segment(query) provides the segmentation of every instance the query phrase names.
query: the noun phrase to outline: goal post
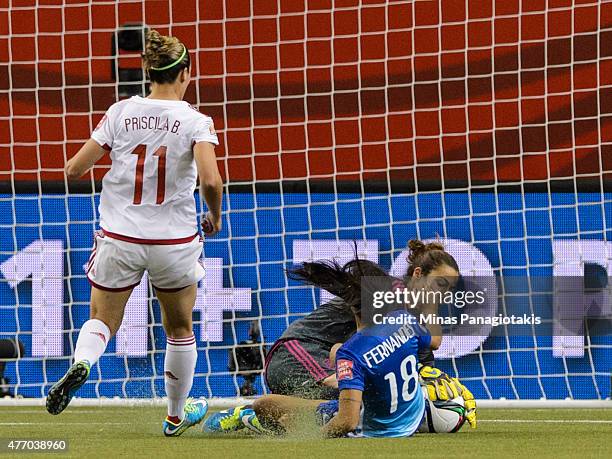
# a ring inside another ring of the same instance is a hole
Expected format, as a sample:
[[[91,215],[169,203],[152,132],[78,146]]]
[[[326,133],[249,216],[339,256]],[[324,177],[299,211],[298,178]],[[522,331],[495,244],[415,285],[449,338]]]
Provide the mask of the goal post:
[[[14,0],[0,6],[0,339],[18,339],[25,345],[26,355],[6,362],[0,385],[25,399],[0,399],[0,404],[38,404],[69,366],[79,329],[88,317],[89,288],[84,271],[96,229],[100,181],[110,165],[107,156],[84,180],[67,183],[62,167],[84,142],[112,102],[147,89],[140,70],[138,40],[145,26],[178,36],[191,52],[193,80],[185,99],[213,118],[219,138],[218,161],[227,187],[223,205],[223,232],[205,243],[206,278],[199,287],[194,317],[198,356],[193,395],[210,397],[218,407],[239,399],[245,377],[230,366],[234,348],[247,347],[255,324],[260,331],[258,353],[269,347],[292,321],[306,314],[327,298],[326,294],[287,280],[283,270],[295,263],[318,258],[348,259],[356,240],[359,254],[400,275],[405,268],[405,252],[409,239],[442,239],[459,261],[464,276],[486,276],[498,282],[505,277],[601,277],[596,305],[579,318],[609,319],[612,313],[607,281],[612,270],[612,2],[429,1],[343,0],[215,0],[80,2]],[[587,324],[577,335],[560,331],[474,334],[449,339],[437,355],[437,366],[466,384],[483,406],[522,407],[609,406],[612,365],[612,334]],[[80,391],[76,404],[162,403],[165,342],[159,307],[146,276],[130,298],[122,327]],[[490,301],[495,313],[507,313],[508,293],[500,287]],[[520,305],[529,313],[539,307],[531,290]],[[253,369],[255,392],[266,391],[261,374]]]

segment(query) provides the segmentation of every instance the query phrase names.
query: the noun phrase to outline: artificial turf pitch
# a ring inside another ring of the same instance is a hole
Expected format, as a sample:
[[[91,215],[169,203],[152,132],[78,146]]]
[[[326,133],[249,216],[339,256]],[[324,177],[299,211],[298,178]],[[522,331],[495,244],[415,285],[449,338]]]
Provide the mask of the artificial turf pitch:
[[[157,457],[222,459],[233,458],[326,458],[421,457],[425,458],[456,457],[532,457],[573,457],[577,458],[612,457],[612,409],[583,410],[533,409],[510,410],[479,409],[479,427],[472,431],[467,425],[457,434],[422,434],[406,439],[320,439],[316,428],[309,427],[287,437],[259,437],[245,432],[228,435],[203,434],[197,425],[178,438],[164,438],[161,431],[161,424],[164,414],[163,408],[69,408],[59,416],[52,416],[46,413],[43,407],[0,407],[0,439],[67,439],[69,444],[68,454],[52,453],[51,457],[94,457],[98,458],[131,457]],[[22,458],[30,455],[21,452],[13,456]],[[49,453],[39,453],[31,456],[40,457]]]

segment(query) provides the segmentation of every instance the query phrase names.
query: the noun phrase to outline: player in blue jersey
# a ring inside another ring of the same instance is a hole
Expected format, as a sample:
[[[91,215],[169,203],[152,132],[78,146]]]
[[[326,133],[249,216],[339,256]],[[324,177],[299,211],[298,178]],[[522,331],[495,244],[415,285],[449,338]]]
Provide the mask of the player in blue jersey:
[[[325,400],[337,400],[339,395],[335,369],[336,350],[356,332],[355,314],[341,297],[337,296],[334,300],[321,306],[306,316],[292,323],[282,336],[273,346],[266,359],[266,379],[270,392],[281,395],[288,395],[304,399]],[[393,285],[400,289],[405,286],[416,289],[439,276],[447,269],[458,271],[458,267],[454,259],[439,242],[427,243],[417,240],[410,240],[409,268],[403,279],[393,279]],[[453,399],[461,395],[465,401],[466,417],[472,428],[476,428],[476,404],[472,394],[457,378],[452,378],[434,366],[431,349],[421,349],[418,360],[420,383],[427,392],[430,401]],[[205,427],[206,432],[231,432],[245,428],[259,430],[258,420],[254,414],[252,405],[241,405],[214,414],[206,420]],[[327,372],[319,377],[313,368],[318,366]],[[337,281],[334,289],[339,289]]]
[[[346,301],[355,315],[358,331],[336,352],[336,374],[340,395],[337,401],[315,401],[280,395],[265,396],[255,401],[253,408],[258,420],[265,429],[276,431],[290,430],[297,419],[301,418],[304,412],[316,413],[324,424],[324,435],[332,437],[355,435],[370,437],[403,437],[413,435],[423,419],[425,403],[420,390],[417,366],[417,357],[419,349],[427,348],[436,349],[441,345],[441,327],[432,322],[423,327],[418,318],[437,315],[437,304],[419,304],[410,314],[403,309],[394,308],[386,315],[387,323],[370,326],[364,319],[364,310],[372,305],[363,303],[362,291],[378,289],[393,291],[394,280],[375,264],[364,260],[354,260],[341,267],[335,263],[320,262],[308,263],[290,273],[292,277],[325,289],[337,295]],[[452,288],[459,274],[456,266],[445,265],[435,278],[424,284],[422,288],[437,290]],[[369,286],[365,279],[375,278],[380,280]]]
[[[336,357],[336,371],[340,393],[337,415],[326,426],[327,433],[331,436],[342,436],[356,430],[360,422],[361,435],[375,437],[402,437],[412,435],[420,425],[425,409],[425,402],[422,396],[418,380],[417,363],[418,350],[425,348],[437,349],[442,341],[440,336],[433,337],[416,322],[399,326],[381,326],[363,330],[361,329],[338,350]],[[325,409],[335,411],[334,401],[325,403],[319,410]]]
[[[266,357],[264,374],[267,387],[271,393],[310,399],[337,399],[338,393],[334,367],[331,358],[339,344],[346,342],[357,331],[353,312],[339,296],[321,305],[305,316],[291,323],[270,349]],[[439,242],[425,243],[416,239],[409,242],[410,253],[408,258],[409,264],[406,274],[397,280],[398,288],[408,287],[415,288],[429,276],[436,276],[439,267],[443,265],[456,266],[455,261]],[[425,372],[435,366],[433,353],[428,349],[419,353],[419,363],[423,365]],[[413,277],[415,270],[420,274],[418,279]]]

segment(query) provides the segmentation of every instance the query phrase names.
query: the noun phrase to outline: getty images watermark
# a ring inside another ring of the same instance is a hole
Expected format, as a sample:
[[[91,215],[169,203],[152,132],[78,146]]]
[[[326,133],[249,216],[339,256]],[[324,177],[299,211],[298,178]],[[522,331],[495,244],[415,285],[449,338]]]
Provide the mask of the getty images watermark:
[[[452,290],[443,292],[439,291],[427,290],[424,288],[413,290],[406,287],[400,288],[393,290],[383,291],[379,290],[373,292],[373,307],[379,309],[391,304],[404,304],[406,307],[413,308],[420,304],[428,303],[443,304],[452,304],[458,308],[462,308],[467,305],[472,304],[483,304],[486,299],[486,291],[456,291]]]
[[[456,325],[489,325],[494,327],[502,325],[538,325],[542,324],[542,318],[533,314],[512,315],[506,316],[502,314],[491,316],[476,315],[465,312],[451,316],[443,316],[435,314],[425,314],[418,312],[423,305],[435,304],[439,306],[452,306],[458,309],[463,309],[467,306],[483,306],[487,300],[486,289],[473,291],[461,291],[457,290],[439,291],[422,288],[414,290],[404,287],[391,290],[376,290],[372,292],[372,307],[379,312],[373,312],[371,319],[374,325],[400,325],[404,324],[437,325],[451,326]]]
[[[586,336],[597,336],[612,335],[612,280],[604,276],[588,276],[580,277],[543,275],[539,276],[462,276],[458,279],[435,278],[402,280],[385,277],[361,277],[361,319],[365,326],[414,324],[427,325],[440,325],[445,335],[464,336]]]

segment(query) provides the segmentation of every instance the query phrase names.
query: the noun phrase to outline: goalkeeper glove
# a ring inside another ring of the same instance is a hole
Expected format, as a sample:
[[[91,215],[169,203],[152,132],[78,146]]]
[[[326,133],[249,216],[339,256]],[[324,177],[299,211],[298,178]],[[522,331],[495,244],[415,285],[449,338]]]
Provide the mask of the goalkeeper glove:
[[[476,428],[477,423],[476,414],[476,402],[472,393],[456,378],[450,378],[447,374],[436,368],[420,365],[419,369],[420,383],[427,388],[429,398],[431,401],[442,400],[450,400],[459,396],[463,397],[466,410],[466,418],[472,428]]]

